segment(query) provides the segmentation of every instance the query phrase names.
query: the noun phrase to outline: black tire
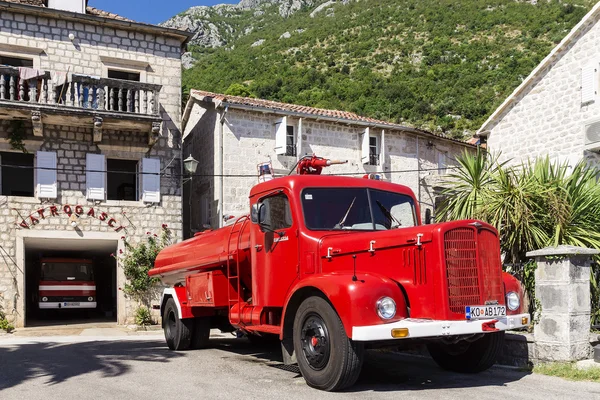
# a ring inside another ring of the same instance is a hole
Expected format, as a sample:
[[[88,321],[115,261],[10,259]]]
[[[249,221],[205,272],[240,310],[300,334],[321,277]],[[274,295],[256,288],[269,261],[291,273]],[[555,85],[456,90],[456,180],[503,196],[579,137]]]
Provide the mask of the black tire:
[[[191,345],[192,349],[201,349],[207,347],[209,343],[211,324],[210,317],[201,317],[193,319],[194,323]]]
[[[172,350],[186,350],[190,348],[193,329],[193,319],[179,319],[176,305],[173,298],[169,298],[166,303],[163,315],[163,329],[168,347]]]
[[[484,371],[490,368],[495,363],[500,352],[504,344],[504,338],[505,332],[497,332],[484,334],[484,336],[469,344],[465,343],[452,344],[430,343],[427,345],[430,355],[439,366],[444,369],[455,372],[466,373],[476,373]]]
[[[352,386],[358,378],[362,367],[364,351],[363,343],[354,342],[347,337],[341,320],[331,304],[321,297],[313,296],[303,301],[297,311],[294,321],[293,336],[294,348],[300,370],[305,380],[309,386],[326,391],[336,391]]]

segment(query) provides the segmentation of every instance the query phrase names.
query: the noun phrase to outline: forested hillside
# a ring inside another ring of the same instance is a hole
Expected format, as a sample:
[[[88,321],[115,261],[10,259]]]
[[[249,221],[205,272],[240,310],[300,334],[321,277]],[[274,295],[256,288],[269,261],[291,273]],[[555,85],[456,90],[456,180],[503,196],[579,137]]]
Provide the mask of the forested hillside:
[[[218,35],[218,42],[197,39],[191,49],[195,64],[184,72],[184,95],[191,88],[246,95],[325,108],[342,109],[377,118],[442,132],[458,137],[474,132],[486,118],[588,11],[595,4],[592,0],[536,1],[492,0],[369,0],[334,2],[303,1],[290,13],[281,12],[284,1],[256,1],[254,5],[203,8],[201,13],[191,10],[176,18],[194,22],[207,30],[200,39]],[[171,20],[167,25],[178,26]]]

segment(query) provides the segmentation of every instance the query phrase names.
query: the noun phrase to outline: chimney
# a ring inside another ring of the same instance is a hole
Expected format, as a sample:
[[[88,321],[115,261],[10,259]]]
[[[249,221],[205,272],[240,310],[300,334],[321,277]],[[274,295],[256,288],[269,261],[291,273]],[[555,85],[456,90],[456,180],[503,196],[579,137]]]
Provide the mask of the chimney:
[[[86,10],[86,6],[87,0],[48,0],[48,8],[67,11],[85,14]]]

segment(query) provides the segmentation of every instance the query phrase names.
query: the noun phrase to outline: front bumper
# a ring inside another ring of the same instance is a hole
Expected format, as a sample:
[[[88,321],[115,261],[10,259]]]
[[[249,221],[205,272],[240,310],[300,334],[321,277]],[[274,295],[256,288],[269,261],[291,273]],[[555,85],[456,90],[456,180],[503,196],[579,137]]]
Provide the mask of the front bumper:
[[[396,322],[384,324],[367,326],[356,326],[352,328],[352,340],[357,341],[373,341],[395,339],[392,335],[392,330],[397,329],[408,329],[408,334],[401,339],[414,338],[422,338],[483,333],[488,333],[496,331],[501,331],[520,328],[528,325],[530,320],[529,314],[519,314],[493,319],[471,320],[454,320],[446,321],[418,319],[404,319]]]
[[[69,304],[69,302],[39,302],[39,308],[42,309],[94,309],[98,306],[96,302],[78,302],[78,305]]]

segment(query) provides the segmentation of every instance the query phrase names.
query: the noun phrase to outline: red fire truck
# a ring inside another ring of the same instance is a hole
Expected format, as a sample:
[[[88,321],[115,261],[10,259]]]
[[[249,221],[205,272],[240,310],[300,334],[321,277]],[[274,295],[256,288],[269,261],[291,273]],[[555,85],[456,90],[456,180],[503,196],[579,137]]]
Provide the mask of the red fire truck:
[[[311,156],[300,160],[297,175],[278,178],[257,184],[250,190],[250,214],[221,229],[198,233],[192,238],[162,250],[149,273],[170,287],[163,292],[161,308],[166,343],[173,350],[204,347],[207,343],[210,328],[243,331],[250,339],[276,335],[280,340],[285,364],[296,363],[309,386],[328,391],[339,390],[354,384],[360,372],[365,347],[425,342],[434,360],[443,368],[463,372],[479,372],[491,367],[501,349],[505,330],[523,327],[529,323],[522,287],[514,277],[502,272],[498,232],[491,226],[476,219],[421,226],[419,207],[413,193],[408,187],[379,180],[320,175],[321,168],[337,162]]]
[[[94,278],[92,261],[87,259],[67,258],[42,258],[40,263],[39,300],[39,309],[95,309],[97,304],[96,299],[96,287]]]

